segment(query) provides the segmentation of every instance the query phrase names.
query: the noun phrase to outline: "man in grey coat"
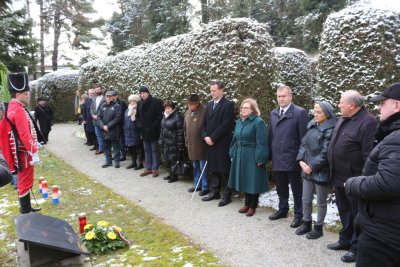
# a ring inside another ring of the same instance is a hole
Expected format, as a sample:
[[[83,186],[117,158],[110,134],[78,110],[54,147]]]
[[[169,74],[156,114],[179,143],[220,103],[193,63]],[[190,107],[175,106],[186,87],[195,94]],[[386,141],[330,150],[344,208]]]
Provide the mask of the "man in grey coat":
[[[289,183],[291,187],[294,199],[294,214],[295,218],[291,224],[291,228],[298,228],[302,223],[302,191],[301,170],[296,160],[297,155],[299,151],[301,140],[307,131],[308,115],[306,110],[292,103],[292,89],[288,86],[282,85],[277,88],[277,99],[279,107],[273,110],[270,114],[269,141],[270,155],[272,158],[272,169],[279,199],[279,210],[268,218],[271,220],[276,220],[287,217],[289,209],[288,198],[289,200]]]
[[[102,134],[101,128],[98,121],[98,115],[100,107],[105,103],[105,98],[103,94],[101,84],[96,84],[95,89],[96,96],[93,98],[91,106],[91,115],[93,119],[93,122],[96,136],[98,143],[98,149],[95,153],[96,155],[104,153],[104,142]]]

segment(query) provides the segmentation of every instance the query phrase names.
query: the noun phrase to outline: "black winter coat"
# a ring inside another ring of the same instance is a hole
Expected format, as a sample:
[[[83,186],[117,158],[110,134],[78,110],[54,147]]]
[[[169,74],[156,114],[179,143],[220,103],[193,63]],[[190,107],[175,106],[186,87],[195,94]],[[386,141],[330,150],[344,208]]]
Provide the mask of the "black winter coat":
[[[202,138],[209,136],[215,144],[211,146],[206,145],[206,149],[207,167],[210,172],[216,172],[225,174],[229,174],[230,170],[231,162],[229,155],[229,150],[233,132],[234,124],[234,103],[223,96],[218,103],[214,111],[213,108],[213,101],[210,101],[207,106],[204,116],[202,128]]]
[[[178,161],[178,157],[179,149],[184,149],[184,141],[183,122],[183,118],[176,108],[168,117],[163,116],[161,123],[161,129],[159,143],[164,146],[163,160],[168,163],[172,163]]]
[[[365,162],[372,149],[375,138],[376,129],[378,122],[372,114],[368,112],[366,108],[362,107],[356,114],[349,118],[345,118],[341,117],[338,121],[334,129],[330,145],[328,149],[328,158],[332,181],[334,186],[343,188],[345,181],[350,177],[361,175]]]
[[[99,111],[98,118],[97,122],[102,131],[103,138],[106,140],[119,140],[120,132],[120,128],[121,112],[120,107],[116,102],[112,101],[109,104],[105,103],[99,108]],[[108,129],[108,131],[104,131],[103,128],[104,125],[107,125]]]
[[[309,122],[307,126],[307,131],[305,135],[302,140],[297,159],[297,161],[303,161],[312,168],[312,173],[309,175],[303,172],[302,173],[303,178],[322,185],[328,185],[330,182],[330,174],[327,156],[328,147],[332,136],[333,130],[337,121],[336,117],[332,117],[321,125],[317,124],[314,119]]]
[[[44,106],[39,106],[38,104],[35,108],[35,118],[37,122],[38,122],[40,127],[40,131],[45,134],[48,134],[51,130],[52,123],[53,117],[53,111],[46,103]]]
[[[95,132],[94,127],[93,118],[91,114],[91,111],[92,99],[88,97],[88,98],[85,99],[85,102],[84,102],[82,111],[83,119],[86,123],[86,130],[91,133]]]
[[[362,176],[349,178],[346,183],[345,190],[347,195],[359,198],[359,208],[356,222],[364,232],[373,238],[378,240],[396,250],[400,253],[400,113],[396,113],[380,124],[377,137],[380,141],[370,154],[363,170]]]
[[[160,135],[160,123],[163,115],[163,109],[162,102],[158,99],[149,95],[146,101],[140,100],[138,104],[138,115],[140,126],[142,131],[142,135],[143,141],[149,142],[158,140]]]

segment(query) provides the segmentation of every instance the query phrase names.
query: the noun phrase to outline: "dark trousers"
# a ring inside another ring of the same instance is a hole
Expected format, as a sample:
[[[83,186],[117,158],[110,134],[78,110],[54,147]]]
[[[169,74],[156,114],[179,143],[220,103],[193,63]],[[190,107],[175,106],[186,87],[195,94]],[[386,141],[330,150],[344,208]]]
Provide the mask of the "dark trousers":
[[[296,218],[303,218],[302,209],[302,184],[301,175],[300,171],[292,172],[274,171],[274,177],[276,184],[277,192],[279,199],[279,211],[286,213],[289,211],[289,202],[288,204],[289,196],[289,183],[293,194],[294,202],[294,214]]]
[[[217,172],[210,172],[209,175],[209,188],[211,193],[220,194],[222,183],[226,184],[228,180],[228,174],[221,173]]]
[[[400,255],[399,248],[393,248],[382,242],[374,238],[363,232],[361,232],[359,236],[357,254],[356,267],[391,267],[400,266]]]
[[[128,146],[127,148],[129,152],[130,153],[132,158],[132,162],[134,165],[138,165],[143,164],[144,158],[144,151],[143,146],[141,143],[140,145],[134,146]]]
[[[104,149],[106,162],[107,164],[111,164],[112,162],[112,158],[114,158],[114,162],[115,164],[119,164],[120,160],[120,144],[119,140],[104,140]],[[111,152],[111,146],[114,152],[114,157],[112,157]]]
[[[251,194],[245,193],[245,206],[246,206],[250,208],[256,209],[258,206],[259,198],[259,194]]]
[[[358,252],[357,251],[357,245],[358,233],[357,235],[358,230],[355,224],[354,225],[354,220],[357,214],[358,210],[358,198],[350,197],[345,194],[344,188],[339,187],[335,187],[336,204],[338,208],[339,214],[343,228],[339,232],[339,243],[346,245],[352,245],[350,250],[354,253]]]
[[[97,147],[98,149],[98,144],[96,134],[95,136],[95,132],[87,132],[87,136],[88,144],[90,145],[94,145],[96,149]]]

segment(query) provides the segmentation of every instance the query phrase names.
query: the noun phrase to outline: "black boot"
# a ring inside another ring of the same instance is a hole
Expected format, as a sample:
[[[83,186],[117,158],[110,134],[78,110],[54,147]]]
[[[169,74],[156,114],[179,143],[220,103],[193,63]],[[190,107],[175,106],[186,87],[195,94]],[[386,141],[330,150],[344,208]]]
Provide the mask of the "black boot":
[[[229,188],[227,188],[224,194],[222,199],[221,200],[218,204],[219,207],[225,206],[229,204],[230,202],[231,204],[232,199],[231,199],[232,197],[233,189]]]
[[[145,168],[144,167],[142,163],[141,163],[135,167],[134,170],[137,170]]]
[[[317,239],[323,236],[323,226],[322,224],[320,225],[314,225],[314,229],[310,232],[307,233],[306,238],[309,239]]]
[[[298,235],[303,235],[311,231],[312,229],[312,221],[303,221],[302,225],[297,229],[295,233]]]
[[[40,208],[32,208],[30,199],[30,195],[29,192],[26,196],[19,198],[20,206],[20,213],[22,214],[26,214],[32,212],[36,212],[42,209]]]
[[[130,169],[138,167],[137,166],[136,162],[132,162],[131,164],[126,167],[126,169]]]

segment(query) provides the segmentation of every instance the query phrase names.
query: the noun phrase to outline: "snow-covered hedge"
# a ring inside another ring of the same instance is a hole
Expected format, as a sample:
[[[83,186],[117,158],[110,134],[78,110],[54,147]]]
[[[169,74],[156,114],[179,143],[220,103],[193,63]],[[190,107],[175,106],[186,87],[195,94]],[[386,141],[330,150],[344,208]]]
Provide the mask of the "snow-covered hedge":
[[[45,75],[37,80],[30,82],[31,91],[30,105],[33,109],[36,105],[36,101],[37,97],[44,97],[49,105],[54,109],[54,120],[58,122],[62,122],[74,120],[75,116],[74,111],[74,101],[75,93],[78,88],[79,72],[78,70],[60,70],[58,71],[52,72]]]
[[[359,90],[363,95],[367,95],[375,91],[382,91],[387,85],[400,80],[400,15],[399,11],[389,10],[377,9],[367,5],[358,5],[349,7],[339,12],[330,15],[325,23],[320,45],[320,54],[318,70],[319,81],[318,94],[324,97],[333,103],[337,103],[340,97],[340,92],[351,89]]]
[[[297,104],[308,109],[312,108],[313,104],[312,102],[316,93],[316,61],[308,56],[306,53],[299,49],[283,47],[277,47],[272,50],[274,59],[277,65],[277,69],[276,76],[274,80],[274,85],[283,84],[289,85],[293,91],[293,101]]]
[[[105,90],[114,89],[123,93],[124,98],[132,91],[136,93],[139,84],[147,84],[154,95],[162,99],[172,99],[178,101],[182,107],[189,93],[198,93],[205,99],[209,100],[209,82],[214,79],[219,79],[225,82],[228,97],[239,101],[251,95],[257,99],[264,115],[268,113],[274,106],[273,102],[275,89],[272,85],[275,75],[276,67],[272,55],[273,42],[268,32],[268,26],[248,19],[229,19],[207,24],[201,31],[173,37],[148,46],[139,46],[114,56],[89,62],[83,65],[80,70],[80,88],[90,88],[94,82],[101,82]]]

